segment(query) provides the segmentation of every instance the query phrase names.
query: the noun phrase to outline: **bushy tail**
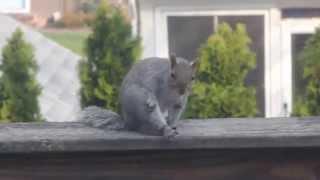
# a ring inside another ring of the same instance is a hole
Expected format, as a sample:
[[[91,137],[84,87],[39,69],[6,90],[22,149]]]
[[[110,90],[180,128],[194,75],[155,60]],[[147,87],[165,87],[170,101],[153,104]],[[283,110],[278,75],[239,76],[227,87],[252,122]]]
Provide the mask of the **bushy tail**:
[[[80,114],[80,115],[77,119],[78,122],[81,122],[91,127],[108,130],[123,130],[125,129],[125,125],[119,114],[116,113],[96,106],[92,106],[85,108]]]

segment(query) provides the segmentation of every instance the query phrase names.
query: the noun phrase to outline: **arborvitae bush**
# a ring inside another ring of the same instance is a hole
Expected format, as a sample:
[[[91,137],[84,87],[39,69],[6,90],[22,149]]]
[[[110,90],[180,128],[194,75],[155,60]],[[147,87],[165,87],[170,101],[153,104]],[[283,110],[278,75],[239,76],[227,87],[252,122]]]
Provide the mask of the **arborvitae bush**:
[[[1,74],[0,83],[0,101],[0,113],[0,117],[2,122],[27,122],[38,121],[42,120],[39,107],[38,98],[41,93],[41,89],[36,80],[37,66],[34,56],[33,47],[24,40],[22,31],[19,29],[17,29],[9,40],[7,45],[3,48],[2,57],[2,63],[0,67]]]
[[[200,49],[199,58],[199,66],[196,80],[193,87],[193,92],[190,97],[186,113],[187,118],[214,118],[237,117],[251,117],[257,115],[256,91],[254,87],[249,87],[245,86],[245,80],[248,73],[256,67],[256,55],[251,51],[249,46],[251,42],[244,25],[238,24],[234,30],[226,23],[219,25],[217,30]]]
[[[80,77],[82,86],[80,91],[81,97],[81,103],[82,107],[86,107],[92,105],[103,107],[111,110],[118,111],[119,107],[119,101],[118,96],[121,83],[125,75],[133,64],[139,57],[140,53],[140,43],[139,39],[133,36],[131,26],[119,8],[109,6],[106,2],[102,2],[96,13],[96,18],[91,25],[93,33],[88,38],[86,44],[86,54],[87,58],[80,63]]]
[[[295,95],[295,100],[293,112],[293,116],[320,116],[320,28],[318,28],[313,36],[308,40],[304,49],[297,59],[299,65],[303,66],[303,78],[302,76],[303,81],[307,82],[307,88],[301,87],[300,93]]]

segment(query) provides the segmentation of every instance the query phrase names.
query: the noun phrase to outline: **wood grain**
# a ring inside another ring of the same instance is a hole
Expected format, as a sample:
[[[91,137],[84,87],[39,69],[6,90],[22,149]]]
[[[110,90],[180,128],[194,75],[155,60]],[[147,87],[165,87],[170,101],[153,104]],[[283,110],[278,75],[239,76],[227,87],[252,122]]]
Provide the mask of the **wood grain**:
[[[8,124],[0,125],[0,180],[7,180],[103,180],[195,180],[199,179],[204,180],[320,180],[320,118],[296,119],[278,118],[280,119],[228,119],[206,120],[186,120],[179,125],[180,135],[177,139],[170,141],[161,137],[145,136],[132,132],[105,131],[88,127],[78,123],[49,123],[27,124]]]
[[[178,128],[181,135],[171,142],[163,137],[147,136],[132,132],[103,131],[105,130],[91,128],[79,123],[49,123],[27,124],[8,124],[0,125],[0,153],[21,153],[44,152],[64,152],[101,151],[118,151],[141,150],[188,150],[207,149],[246,148],[271,148],[320,147],[320,118],[313,118],[300,119],[292,118],[262,119],[234,119],[188,120],[182,121]]]
[[[154,151],[109,152],[103,152],[97,153],[91,152],[75,153],[53,154],[49,153],[40,154],[14,155],[10,154],[1,156],[0,167],[0,176],[1,180],[65,180],[69,179],[86,180],[94,179],[95,180],[105,179],[118,180],[139,180],[143,179],[158,180],[194,180],[198,179],[205,180],[275,180],[315,180],[320,179],[320,164],[319,149],[237,149],[227,150],[216,150]]]

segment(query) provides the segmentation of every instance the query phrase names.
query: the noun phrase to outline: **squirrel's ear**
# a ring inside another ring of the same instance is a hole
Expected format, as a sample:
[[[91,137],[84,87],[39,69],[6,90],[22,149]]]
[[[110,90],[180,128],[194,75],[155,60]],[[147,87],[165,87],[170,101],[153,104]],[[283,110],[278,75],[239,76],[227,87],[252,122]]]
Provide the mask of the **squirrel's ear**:
[[[177,64],[176,55],[175,54],[171,54],[170,56],[171,68],[173,69],[176,65]]]

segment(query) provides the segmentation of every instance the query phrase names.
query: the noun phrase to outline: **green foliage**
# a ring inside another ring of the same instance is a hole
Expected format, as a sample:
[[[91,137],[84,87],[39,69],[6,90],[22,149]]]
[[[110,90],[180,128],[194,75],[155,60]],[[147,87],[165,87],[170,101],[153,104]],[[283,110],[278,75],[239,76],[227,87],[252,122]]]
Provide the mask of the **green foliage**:
[[[130,24],[126,20],[120,9],[111,7],[105,2],[103,2],[98,9],[96,14],[96,18],[92,24],[93,33],[88,37],[85,50],[87,58],[80,63],[80,77],[82,86],[80,91],[81,97],[81,104],[83,108],[91,105],[95,105],[116,111],[119,111],[118,96],[122,80],[133,64],[139,57],[140,53],[140,42],[138,38],[133,37]]]
[[[199,61],[199,65],[197,77],[193,87],[193,93],[190,98],[186,112],[186,116],[189,118],[217,118],[234,117],[255,116],[257,112],[256,95],[255,97],[256,90],[252,87],[246,87],[244,84],[245,79],[249,71],[255,68],[256,64],[256,55],[251,51],[249,46],[251,42],[244,25],[238,24],[234,30],[227,24],[221,24],[216,32],[208,39],[207,43],[202,46],[200,50]]]
[[[305,47],[303,51],[299,56],[297,62],[303,66],[303,78],[307,83],[307,87],[300,94],[296,94],[295,97],[296,97],[293,110],[293,116],[320,116],[320,61],[319,63],[320,57],[320,28],[318,28],[316,32],[307,42]]]
[[[0,120],[3,122],[27,122],[38,121],[42,120],[40,113],[38,101],[38,97],[41,93],[41,89],[36,80],[37,66],[36,62],[34,58],[33,47],[24,40],[22,31],[18,28],[14,33],[12,37],[8,40],[8,44],[3,48],[2,61],[2,65],[0,66],[0,70],[2,74],[0,80],[0,98],[1,102],[0,107]]]

